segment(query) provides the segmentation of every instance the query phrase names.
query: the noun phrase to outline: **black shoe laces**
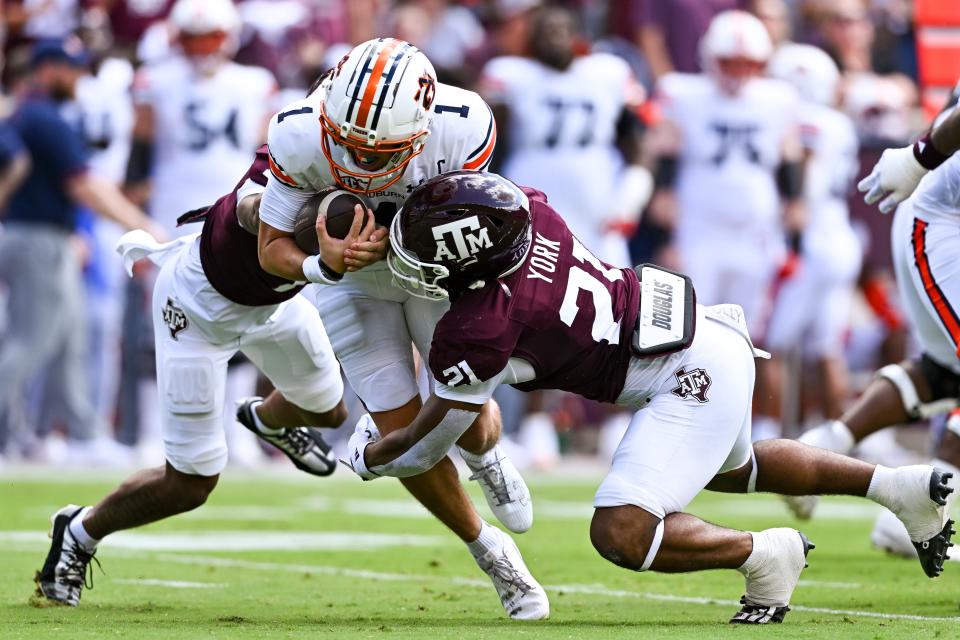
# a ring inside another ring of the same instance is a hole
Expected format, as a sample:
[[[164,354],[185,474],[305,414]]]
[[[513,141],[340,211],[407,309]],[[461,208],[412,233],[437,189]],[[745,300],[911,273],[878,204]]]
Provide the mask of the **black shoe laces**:
[[[94,588],[91,560],[95,563],[102,573],[104,573],[101,564],[94,554],[87,551],[75,542],[64,554],[63,561],[64,568],[61,574],[61,583],[75,589],[85,588],[90,589]]]
[[[479,470],[469,477],[470,480],[476,480],[493,494],[498,506],[507,504],[513,501],[506,483],[499,460]]]
[[[514,592],[524,595],[533,589],[523,578],[519,572],[513,565],[507,556],[504,553],[495,560],[488,571],[492,578],[510,589]]]
[[[316,445],[305,428],[287,428],[281,438],[286,445],[298,456],[305,456]]]

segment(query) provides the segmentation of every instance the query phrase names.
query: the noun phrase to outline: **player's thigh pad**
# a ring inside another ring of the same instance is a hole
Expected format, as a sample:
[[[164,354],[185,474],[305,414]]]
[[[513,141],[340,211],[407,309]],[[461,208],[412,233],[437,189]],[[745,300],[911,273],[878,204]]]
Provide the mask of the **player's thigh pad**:
[[[343,384],[338,363],[317,310],[303,297],[297,296],[280,306],[268,322],[242,337],[240,349],[271,381],[286,398],[299,407],[317,413],[329,411],[339,403],[343,395]]]
[[[303,291],[319,312],[331,344],[351,386],[371,413],[400,408],[419,393],[414,371],[412,339],[406,324],[403,307],[406,296],[392,284],[389,270],[379,270],[369,274],[358,272],[347,276],[335,286],[310,285]]]
[[[237,349],[230,345],[212,345],[202,335],[184,313],[169,288],[173,262],[161,268],[154,290],[153,313],[158,391],[162,415],[161,419],[166,458],[176,470],[189,474],[211,476],[220,473],[226,465],[227,451],[222,418],[224,403],[227,363]]]
[[[750,412],[755,372],[751,354],[744,339],[730,329],[711,320],[704,320],[698,327],[696,339],[649,405],[635,415],[614,456],[611,469],[596,493],[594,507],[610,507],[628,504],[637,506],[661,518],[684,509],[716,474],[744,466],[750,458]]]
[[[958,356],[960,301],[960,237],[955,221],[946,222],[933,218],[928,223],[915,216],[912,199],[901,204],[896,211],[891,232],[895,272],[903,303],[923,350],[939,362],[955,362]]]

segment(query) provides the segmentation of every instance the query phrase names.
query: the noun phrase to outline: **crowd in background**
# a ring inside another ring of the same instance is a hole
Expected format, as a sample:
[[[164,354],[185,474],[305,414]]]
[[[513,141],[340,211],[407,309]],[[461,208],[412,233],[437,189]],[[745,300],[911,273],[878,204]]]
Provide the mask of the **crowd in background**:
[[[66,298],[28,322],[47,337],[45,350],[10,356],[9,322],[23,322],[10,280],[24,274],[0,268],[0,377],[7,376],[4,357],[19,360],[25,379],[0,386],[0,459],[85,464],[127,463],[136,455],[156,455],[160,434],[150,406],[156,402],[151,330],[145,309],[151,288],[152,270],[139,266],[129,279],[112,247],[139,206],[150,215],[155,236],[170,238],[199,229],[175,226],[176,217],[230,191],[264,137],[266,120],[284,104],[302,96],[313,80],[353,45],[386,34],[419,46],[438,69],[439,81],[479,90],[495,106],[509,94],[511,77],[501,61],[508,56],[543,59],[551,50],[536,47],[567,29],[574,53],[602,52],[617,57],[628,71],[622,103],[635,114],[634,149],[618,154],[607,172],[583,155],[593,141],[581,136],[566,168],[582,163],[568,186],[587,202],[558,208],[582,238],[591,234],[610,248],[610,262],[656,262],[683,268],[674,240],[679,212],[671,211],[661,183],[645,211],[614,211],[635,182],[605,183],[608,175],[641,165],[656,173],[657,152],[649,141],[665,114],[657,99],[660,80],[674,72],[701,73],[700,43],[713,17],[728,8],[750,11],[762,21],[775,48],[786,42],[808,43],[828,53],[841,73],[837,106],[855,125],[861,168],[870,167],[883,148],[904,144],[921,129],[911,1],[905,0],[387,0],[239,0],[226,49],[246,73],[167,114],[172,95],[185,90],[167,71],[182,54],[177,25],[169,16],[175,0],[14,0],[3,3],[3,67],[0,115],[13,121],[0,129],[0,204],[15,213],[0,216],[8,235],[23,224],[25,194],[4,192],[5,179],[25,171],[31,174],[19,189],[33,189],[33,198],[48,183],[64,190],[61,200],[49,206],[71,209],[69,222],[55,219],[62,231],[49,248],[71,262],[82,280],[71,280],[68,264],[57,283]],[[865,207],[853,191],[850,179],[850,216],[863,257],[842,346],[844,363],[854,374],[900,358],[909,347],[890,272],[888,219]],[[624,418],[604,408],[560,393],[524,398],[506,391],[501,396],[506,428],[517,445],[516,461],[548,466],[565,450],[611,452]],[[15,140],[28,103],[41,90],[82,140],[83,150],[48,132],[56,120],[29,123],[28,131],[47,130],[43,142]],[[791,352],[793,397],[780,402],[791,407],[782,424],[797,424],[837,411],[817,405],[816,375],[804,376],[804,359]],[[518,181],[531,175],[522,162],[523,138],[503,123],[493,168]],[[232,461],[253,463],[264,455],[257,444],[229,426]],[[258,383],[252,364],[236,362],[230,380],[234,399],[251,394]],[[570,10],[574,24],[554,26],[536,18],[547,4]],[[50,71],[50,62],[76,70],[76,92],[57,93],[70,80]],[[616,116],[608,132],[599,134],[611,148],[624,142]],[[207,156],[195,167],[178,158],[177,145]],[[80,186],[72,174],[84,167],[96,180]],[[575,221],[583,208],[598,204],[605,211]],[[558,105],[553,112],[568,123],[579,115]],[[32,296],[44,298],[44,279],[38,277]],[[549,176],[536,186],[554,198]],[[536,81],[521,81],[521,90],[536,92]],[[563,144],[554,139],[549,152],[556,159]],[[55,265],[44,260],[37,269],[49,273]],[[846,393],[851,396],[858,388],[856,374]],[[587,121],[599,118],[590,102]]]

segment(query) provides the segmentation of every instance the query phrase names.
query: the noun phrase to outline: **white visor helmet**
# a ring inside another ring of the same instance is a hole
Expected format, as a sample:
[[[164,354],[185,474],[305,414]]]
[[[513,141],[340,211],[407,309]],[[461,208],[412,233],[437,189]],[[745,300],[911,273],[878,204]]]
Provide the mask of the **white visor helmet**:
[[[762,74],[773,49],[769,34],[761,21],[750,13],[734,10],[720,13],[713,19],[700,43],[701,64],[704,70],[712,75],[725,92],[735,94],[752,78]]]
[[[768,67],[768,72],[771,76],[788,82],[796,89],[802,99],[811,102],[831,106],[836,104],[840,74],[837,66],[831,57],[822,50],[814,46],[799,44],[789,44],[782,47],[775,53]]]

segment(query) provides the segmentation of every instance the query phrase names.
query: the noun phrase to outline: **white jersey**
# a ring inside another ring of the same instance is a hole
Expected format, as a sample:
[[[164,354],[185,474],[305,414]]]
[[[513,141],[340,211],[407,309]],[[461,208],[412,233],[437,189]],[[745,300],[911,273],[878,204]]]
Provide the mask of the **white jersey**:
[[[941,166],[927,174],[920,183],[912,197],[917,211],[927,216],[945,217],[960,222],[960,154],[955,154]]]
[[[276,89],[275,81],[268,70],[227,62],[210,77],[199,75],[185,58],[179,56],[139,70],[135,81],[134,96],[136,103],[151,106],[154,114],[155,159],[149,213],[174,234],[176,218],[188,210],[212,204],[223,194],[230,191],[238,177],[245,173],[257,148],[262,142],[263,125],[273,108],[272,97]]]
[[[828,232],[833,229],[849,227],[849,212],[846,200],[859,168],[858,153],[858,139],[852,120],[842,112],[823,105],[805,102],[799,108],[801,140],[804,148],[809,154],[804,184],[804,197],[808,213],[808,231],[815,233]]]
[[[385,189],[368,196],[379,223],[387,226],[410,192],[421,183],[442,173],[461,169],[484,170],[490,162],[496,142],[496,131],[492,113],[484,101],[474,92],[438,83],[429,126],[430,133],[421,153],[412,159],[399,180]],[[331,173],[330,165],[321,148],[322,127],[318,119],[325,89],[322,87],[306,98],[288,105],[272,118],[268,133],[271,171],[260,209],[260,219],[268,225],[285,232],[292,232],[299,208],[314,192],[337,184]],[[386,268],[384,262],[371,268]]]
[[[663,77],[657,88],[664,116],[680,129],[682,138],[678,181],[676,186],[679,211],[679,233],[686,231],[701,233],[705,227],[719,228],[735,233],[756,229],[776,229],[780,218],[780,200],[774,174],[780,162],[783,140],[796,130],[796,94],[788,84],[778,80],[759,78],[752,80],[735,96],[723,92],[709,76],[673,73]]]
[[[572,232],[592,251],[600,256],[604,222],[616,213],[615,205],[617,177],[623,166],[622,156],[615,147],[617,122],[626,106],[641,103],[644,89],[635,81],[627,62],[611,54],[595,53],[575,59],[568,69],[559,71],[530,58],[507,56],[492,59],[483,70],[484,91],[488,98],[509,107],[511,147],[502,174],[518,184],[534,186],[548,194],[551,205],[564,219]]]
[[[116,58],[108,58],[101,65],[96,76],[85,76],[77,82],[76,97],[80,113],[80,126],[89,145],[94,149],[90,160],[92,171],[118,185],[124,181],[130,151],[132,130],[134,122],[133,107],[130,96],[130,89],[134,72],[129,62]]]

